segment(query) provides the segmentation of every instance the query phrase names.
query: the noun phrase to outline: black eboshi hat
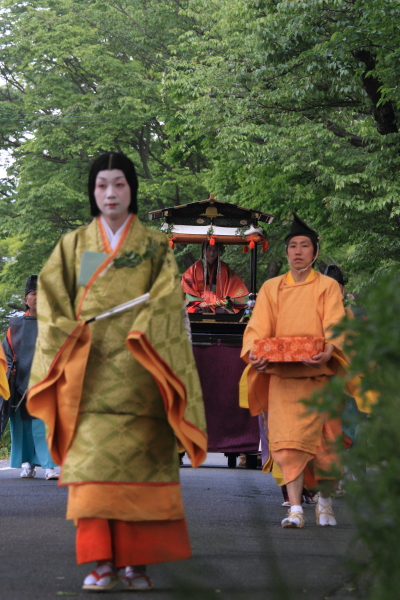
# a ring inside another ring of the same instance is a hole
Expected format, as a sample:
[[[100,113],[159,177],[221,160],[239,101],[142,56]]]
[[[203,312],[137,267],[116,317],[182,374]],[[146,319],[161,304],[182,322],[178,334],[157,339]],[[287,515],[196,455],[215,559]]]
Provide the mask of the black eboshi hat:
[[[37,285],[38,275],[36,274],[31,274],[27,279],[25,285],[24,294],[25,298],[30,292],[38,290],[37,289]]]
[[[293,219],[290,230],[288,234],[284,239],[286,246],[292,238],[298,236],[305,236],[310,238],[315,248],[317,247],[318,243],[319,236],[317,232],[311,228],[298,216],[296,212],[293,212]]]

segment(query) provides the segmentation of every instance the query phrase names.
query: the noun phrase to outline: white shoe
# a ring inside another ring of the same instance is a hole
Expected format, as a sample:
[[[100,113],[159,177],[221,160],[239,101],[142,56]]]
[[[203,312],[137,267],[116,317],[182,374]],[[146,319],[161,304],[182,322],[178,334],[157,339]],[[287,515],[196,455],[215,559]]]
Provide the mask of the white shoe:
[[[153,585],[150,579],[146,573],[146,567],[140,567],[127,566],[125,569],[125,574],[123,579],[122,584],[125,590],[139,590],[143,591],[152,589]]]
[[[290,501],[286,500],[288,501],[285,500],[282,504],[282,506],[287,507],[287,506],[291,506]]]
[[[34,467],[32,467],[30,463],[23,463],[22,466],[23,467],[21,472],[20,475],[21,478],[33,478],[36,474]]]
[[[51,468],[45,470],[45,476],[46,480],[58,480],[59,478],[59,473],[53,469]]]
[[[304,496],[304,500],[306,505],[315,505],[318,501],[319,495],[318,493],[312,496]]]
[[[85,579],[82,586],[82,589],[95,591],[99,592],[111,590],[118,585],[119,581],[113,562],[101,562]]]
[[[340,480],[338,485],[334,493],[335,497],[339,497],[344,495],[346,493],[345,486],[345,482],[344,480]]]
[[[281,521],[282,528],[303,528],[305,521],[303,512],[299,511],[293,511],[289,510],[287,517]]]
[[[336,526],[337,522],[334,515],[332,507],[332,502],[327,505],[322,505],[319,500],[316,506],[316,521],[317,525],[326,526]]]

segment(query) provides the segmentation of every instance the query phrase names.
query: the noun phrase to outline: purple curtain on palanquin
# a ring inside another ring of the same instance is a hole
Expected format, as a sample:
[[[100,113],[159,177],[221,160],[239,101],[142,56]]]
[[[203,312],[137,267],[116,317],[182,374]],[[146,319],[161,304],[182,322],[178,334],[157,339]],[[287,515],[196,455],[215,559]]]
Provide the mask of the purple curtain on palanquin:
[[[260,438],[258,421],[257,417],[251,417],[248,409],[239,408],[239,382],[243,371],[246,365],[240,358],[241,348],[221,345],[213,346],[193,346],[193,351],[199,373],[204,398],[207,426],[209,452],[245,452],[254,453],[258,451]]]

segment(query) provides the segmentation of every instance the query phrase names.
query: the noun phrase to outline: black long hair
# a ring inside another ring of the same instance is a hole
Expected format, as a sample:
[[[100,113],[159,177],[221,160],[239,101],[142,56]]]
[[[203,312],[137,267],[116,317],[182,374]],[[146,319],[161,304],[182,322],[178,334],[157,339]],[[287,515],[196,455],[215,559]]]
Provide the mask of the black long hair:
[[[348,282],[348,281],[347,277],[344,277],[342,272],[340,268],[335,264],[329,264],[326,268],[323,274],[334,279],[340,284],[344,287]]]

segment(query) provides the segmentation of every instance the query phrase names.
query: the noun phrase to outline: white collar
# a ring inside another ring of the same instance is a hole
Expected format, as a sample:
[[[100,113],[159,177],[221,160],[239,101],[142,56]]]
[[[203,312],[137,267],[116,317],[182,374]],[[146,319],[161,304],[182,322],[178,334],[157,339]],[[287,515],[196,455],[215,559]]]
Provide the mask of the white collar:
[[[129,214],[127,218],[120,228],[119,228],[114,234],[104,218],[103,215],[100,215],[110,246],[112,250],[115,250],[126,224],[130,217],[130,215]]]

